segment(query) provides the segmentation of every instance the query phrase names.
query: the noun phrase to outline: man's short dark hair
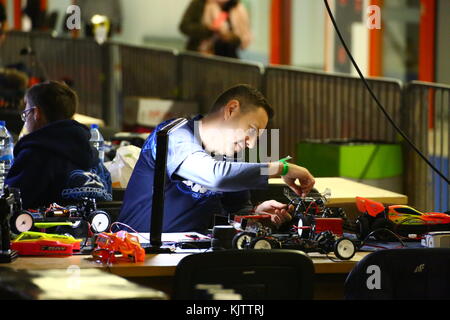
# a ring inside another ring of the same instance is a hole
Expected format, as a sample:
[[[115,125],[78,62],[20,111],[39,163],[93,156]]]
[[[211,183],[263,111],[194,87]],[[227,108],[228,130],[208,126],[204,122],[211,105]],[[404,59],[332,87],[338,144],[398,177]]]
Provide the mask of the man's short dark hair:
[[[70,88],[66,84],[55,81],[47,81],[35,85],[28,90],[25,95],[26,99],[32,107],[37,106],[41,108],[48,122],[52,122],[62,120],[71,119],[75,113],[78,105],[78,95]]]
[[[258,90],[248,85],[244,84],[239,84],[228,89],[221,94],[217,99],[210,110],[210,113],[213,113],[219,110],[227,104],[231,100],[235,99],[239,101],[241,109],[244,112],[248,111],[252,109],[260,107],[264,109],[267,113],[269,119],[273,118],[274,112],[272,108],[262,93]]]

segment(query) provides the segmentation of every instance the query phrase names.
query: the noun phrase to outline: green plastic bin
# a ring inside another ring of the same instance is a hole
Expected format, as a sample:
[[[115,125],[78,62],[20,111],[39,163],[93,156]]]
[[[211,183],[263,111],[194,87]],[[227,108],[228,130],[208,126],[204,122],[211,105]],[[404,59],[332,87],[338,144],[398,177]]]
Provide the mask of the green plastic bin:
[[[315,177],[344,177],[362,180],[381,179],[396,177],[403,175],[403,169],[402,148],[400,144],[381,143],[369,142],[335,141],[304,141],[297,144],[297,163],[302,166],[306,167]]]

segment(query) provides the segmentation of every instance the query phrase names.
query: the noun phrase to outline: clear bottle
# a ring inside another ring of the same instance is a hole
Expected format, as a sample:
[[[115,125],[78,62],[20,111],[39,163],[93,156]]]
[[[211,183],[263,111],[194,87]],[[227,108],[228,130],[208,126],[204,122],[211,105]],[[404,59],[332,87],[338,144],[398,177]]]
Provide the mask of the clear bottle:
[[[5,121],[0,121],[0,193],[3,194],[4,186],[4,182],[13,163],[14,159],[13,151],[14,149],[14,140],[9,132],[6,127]]]
[[[102,135],[99,130],[99,128],[97,124],[92,124],[90,129],[91,135],[90,142],[92,146],[98,150],[99,159],[103,162],[104,162],[104,139]]]

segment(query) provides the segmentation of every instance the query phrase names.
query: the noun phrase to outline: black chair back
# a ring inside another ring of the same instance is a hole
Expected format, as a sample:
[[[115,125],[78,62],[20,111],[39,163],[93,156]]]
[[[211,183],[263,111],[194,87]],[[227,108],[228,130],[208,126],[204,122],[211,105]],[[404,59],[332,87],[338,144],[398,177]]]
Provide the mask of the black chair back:
[[[311,259],[300,251],[292,250],[224,250],[190,255],[181,260],[176,270],[174,292],[173,298],[179,300],[190,300],[203,299],[197,293],[196,284],[220,284],[226,289],[232,289],[237,293],[241,295],[243,300],[288,300],[313,299],[313,285],[314,267]]]
[[[413,299],[450,299],[450,249],[444,248],[405,248],[403,249],[393,249],[377,251],[366,256],[357,264],[347,277],[345,284],[345,298],[353,300],[390,300]]]

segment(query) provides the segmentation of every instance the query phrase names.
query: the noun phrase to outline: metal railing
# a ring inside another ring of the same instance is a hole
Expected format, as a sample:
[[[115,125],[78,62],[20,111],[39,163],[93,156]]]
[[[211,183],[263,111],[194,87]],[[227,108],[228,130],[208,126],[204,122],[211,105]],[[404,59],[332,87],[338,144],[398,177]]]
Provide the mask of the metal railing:
[[[0,48],[0,57],[4,65],[23,63],[28,70],[33,72],[33,76],[42,77],[54,80],[64,80],[71,83],[73,88],[79,95],[80,104],[78,112],[90,116],[100,118],[104,118],[104,107],[105,81],[103,52],[103,48],[91,40],[81,39],[55,38],[46,33],[28,33],[12,31],[8,33],[7,39]]]
[[[120,58],[122,78],[122,95],[127,96],[152,97],[171,99],[176,99],[178,96],[178,60],[176,51],[167,49],[145,48],[127,45],[119,44]]]
[[[387,142],[397,142],[395,130],[388,126],[384,117],[359,79],[348,75],[319,72],[291,67],[280,67],[266,67],[265,78],[265,93],[275,110],[275,116],[273,120],[273,127],[280,129],[280,151],[284,154],[289,154],[295,158],[296,144],[300,141],[308,139],[319,140],[357,140]],[[387,79],[372,79],[368,80],[371,87],[382,103],[396,122],[400,123],[400,112],[402,87],[400,81]]]
[[[413,142],[421,151],[445,176],[449,177],[450,167],[449,161],[450,119],[450,86],[423,82],[413,81],[405,87],[403,103],[404,127],[406,132]],[[410,204],[423,211],[446,211],[450,210],[449,186],[442,178],[429,168],[423,160],[409,147],[405,145],[405,190],[408,195]]]
[[[260,63],[246,62],[234,59],[214,57],[209,57],[194,53],[180,53],[179,85],[181,92],[180,97],[182,100],[195,101],[199,103],[199,108],[201,113],[206,113],[212,105],[219,94],[231,86],[242,83],[248,84],[256,88],[261,89],[264,68]]]

